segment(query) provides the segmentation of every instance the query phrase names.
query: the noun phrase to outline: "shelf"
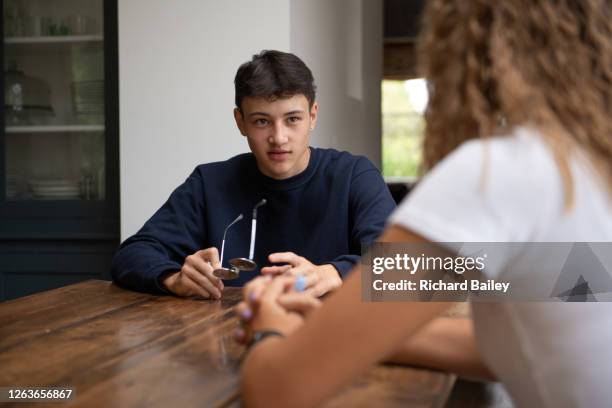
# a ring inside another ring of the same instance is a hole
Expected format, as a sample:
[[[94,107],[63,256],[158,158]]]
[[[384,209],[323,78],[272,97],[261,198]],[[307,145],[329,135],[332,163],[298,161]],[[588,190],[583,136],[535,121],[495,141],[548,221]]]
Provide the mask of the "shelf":
[[[48,36],[26,37],[13,37],[5,38],[4,44],[33,44],[56,43],[70,43],[93,42],[102,42],[104,38],[103,35],[89,35],[67,36],[61,36]]]
[[[47,133],[70,132],[103,132],[105,129],[104,125],[40,125],[38,126],[10,126],[6,127],[6,133]]]

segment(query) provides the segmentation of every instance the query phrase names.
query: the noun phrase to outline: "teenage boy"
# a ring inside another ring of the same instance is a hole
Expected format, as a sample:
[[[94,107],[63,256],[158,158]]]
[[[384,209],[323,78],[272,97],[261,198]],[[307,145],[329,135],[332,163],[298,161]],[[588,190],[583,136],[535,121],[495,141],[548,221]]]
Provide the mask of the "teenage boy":
[[[113,261],[111,273],[115,282],[125,287],[142,291],[217,299],[222,296],[224,282],[212,273],[221,266],[219,252],[226,227],[241,213],[246,217],[228,230],[223,253],[223,268],[231,258],[248,258],[251,235],[251,214],[256,204],[265,198],[266,204],[258,208],[254,260],[262,268],[249,272],[243,271],[237,279],[224,281],[230,286],[242,285],[259,274],[287,273],[304,276],[308,290],[317,296],[341,286],[341,279],[358,260],[362,245],[372,243],[383,229],[385,221],[395,205],[379,171],[365,158],[334,150],[309,147],[310,134],[316,125],[318,106],[315,100],[315,86],[311,70],[295,55],[277,51],[264,51],[239,67],[235,79],[235,101],[234,118],[241,134],[246,137],[251,153],[242,154],[225,161],[200,165],[136,234],[123,242]]]

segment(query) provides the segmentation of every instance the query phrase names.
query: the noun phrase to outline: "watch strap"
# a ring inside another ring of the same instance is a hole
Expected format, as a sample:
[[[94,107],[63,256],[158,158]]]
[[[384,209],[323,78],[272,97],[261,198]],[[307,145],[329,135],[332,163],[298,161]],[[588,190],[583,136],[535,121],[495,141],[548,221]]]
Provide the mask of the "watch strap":
[[[247,348],[251,348],[256,344],[269,337],[278,337],[285,338],[285,337],[281,332],[274,330],[260,330],[262,331],[257,331],[253,332],[252,337],[247,346]]]

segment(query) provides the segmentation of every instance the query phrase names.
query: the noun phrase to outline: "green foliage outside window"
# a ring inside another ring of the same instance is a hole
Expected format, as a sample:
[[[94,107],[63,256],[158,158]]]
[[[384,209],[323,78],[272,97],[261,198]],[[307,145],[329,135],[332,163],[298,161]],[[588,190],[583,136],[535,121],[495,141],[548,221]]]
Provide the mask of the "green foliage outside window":
[[[382,85],[382,118],[383,126],[382,149],[382,157],[383,177],[416,177],[422,158],[422,141],[424,129],[424,120],[422,114],[415,110],[409,98],[408,93],[404,85],[405,81],[399,81],[383,80]]]

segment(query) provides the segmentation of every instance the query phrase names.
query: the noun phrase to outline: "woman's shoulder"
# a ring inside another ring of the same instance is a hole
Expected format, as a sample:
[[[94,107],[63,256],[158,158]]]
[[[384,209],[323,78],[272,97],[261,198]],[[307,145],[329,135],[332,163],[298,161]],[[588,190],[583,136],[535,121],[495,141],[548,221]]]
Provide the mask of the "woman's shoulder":
[[[562,187],[562,180],[557,161],[545,139],[537,129],[525,126],[512,128],[506,132],[486,138],[469,140],[462,144],[432,169],[429,176],[437,178],[452,178],[466,184],[471,184],[474,189],[499,193],[500,189],[517,194],[521,193],[530,194],[534,189],[552,195]]]
[[[521,126],[513,128],[486,138],[472,139],[463,143],[442,161],[460,161],[471,160],[478,157],[487,159],[486,164],[496,167],[505,166],[510,166],[516,171],[519,164],[526,164],[530,162],[533,165],[549,164],[554,163],[553,155],[540,131],[532,127]]]
[[[411,220],[411,225],[406,225],[425,236],[434,240],[451,239],[460,241],[479,240],[521,241],[528,236],[530,230],[526,226],[536,223],[541,214],[562,208],[562,180],[552,155],[537,131],[527,128],[516,128],[506,133],[483,139],[466,141],[428,172],[396,213],[395,221],[405,223]],[[426,222],[429,226],[428,231],[422,230]]]

